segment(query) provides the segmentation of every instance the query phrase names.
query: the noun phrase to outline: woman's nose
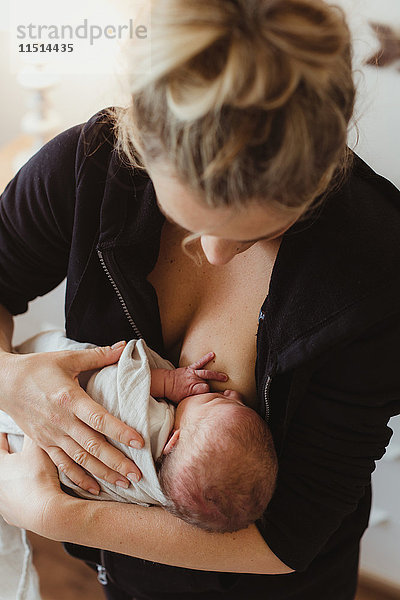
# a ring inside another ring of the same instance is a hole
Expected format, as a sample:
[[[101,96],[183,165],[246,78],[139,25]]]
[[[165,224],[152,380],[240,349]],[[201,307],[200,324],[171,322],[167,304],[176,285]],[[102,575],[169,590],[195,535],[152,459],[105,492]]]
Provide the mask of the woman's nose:
[[[237,242],[225,240],[212,236],[201,236],[201,243],[203,250],[208,262],[213,265],[225,265],[237,254],[239,248]]]

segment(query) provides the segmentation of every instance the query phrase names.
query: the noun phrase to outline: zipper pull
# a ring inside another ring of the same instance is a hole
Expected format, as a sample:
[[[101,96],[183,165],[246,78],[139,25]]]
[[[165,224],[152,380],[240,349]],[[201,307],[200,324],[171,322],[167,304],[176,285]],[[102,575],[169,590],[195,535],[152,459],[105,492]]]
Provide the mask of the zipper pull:
[[[106,585],[108,584],[107,573],[105,568],[101,565],[97,564],[97,578],[101,585]]]

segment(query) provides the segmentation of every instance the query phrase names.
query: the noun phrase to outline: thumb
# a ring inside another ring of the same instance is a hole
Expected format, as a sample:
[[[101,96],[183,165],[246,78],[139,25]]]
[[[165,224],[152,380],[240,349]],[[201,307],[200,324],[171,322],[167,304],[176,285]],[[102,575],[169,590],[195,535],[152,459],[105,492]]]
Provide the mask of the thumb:
[[[114,346],[97,347],[90,349],[69,352],[70,365],[75,373],[97,369],[117,363],[126,345],[126,341],[122,341],[112,345]]]

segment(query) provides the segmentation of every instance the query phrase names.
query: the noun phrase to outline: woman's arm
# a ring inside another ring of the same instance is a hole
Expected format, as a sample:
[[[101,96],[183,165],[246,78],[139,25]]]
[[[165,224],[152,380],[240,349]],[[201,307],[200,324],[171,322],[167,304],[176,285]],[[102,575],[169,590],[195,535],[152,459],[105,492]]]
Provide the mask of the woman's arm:
[[[201,570],[274,574],[283,574],[291,572],[271,551],[254,526],[234,533],[223,534],[206,532],[189,525],[158,507],[146,507],[114,502],[81,500],[67,495],[61,491],[56,468],[44,452],[26,436],[22,452],[9,455],[6,435],[0,433],[0,512],[10,524],[32,530],[42,536],[61,541],[67,541],[104,549],[166,564]]]
[[[79,500],[66,496],[61,500],[55,500],[47,506],[52,515],[43,534],[61,541],[67,541],[129,555],[147,560],[180,567],[200,570],[262,574],[286,574],[292,572],[269,548],[254,525],[233,533],[209,533],[188,524],[158,507],[148,508],[136,505],[94,501]]]
[[[86,144],[93,121],[86,126],[76,126],[58,135],[40,149],[17,173],[0,196],[0,304],[2,308],[0,314],[0,408],[9,414],[19,426],[47,452],[54,462],[73,482],[87,490],[98,490],[98,483],[89,475],[92,473],[115,484],[118,480],[129,486],[126,476],[131,473],[141,474],[136,466],[104,439],[103,434],[125,444],[137,442],[140,446],[143,442],[140,435],[93,402],[78,385],[78,374],[83,371],[101,368],[117,361],[123,348],[106,347],[76,352],[52,353],[20,356],[11,353],[12,317],[26,311],[30,301],[53,290],[67,275],[74,227],[77,178],[76,167],[85,157],[80,154],[90,150]]]

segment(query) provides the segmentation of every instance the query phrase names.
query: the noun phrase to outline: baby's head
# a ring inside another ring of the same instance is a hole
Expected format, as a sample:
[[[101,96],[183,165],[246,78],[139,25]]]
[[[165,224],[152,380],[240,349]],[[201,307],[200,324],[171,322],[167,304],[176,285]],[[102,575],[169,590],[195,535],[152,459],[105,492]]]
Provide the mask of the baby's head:
[[[277,461],[271,434],[266,424],[256,412],[243,404],[241,395],[231,390],[222,393],[213,392],[187,397],[177,407],[174,426],[161,458],[158,462],[160,483],[168,502],[166,509],[187,522],[209,531],[230,532],[247,527],[263,514],[273,494],[277,472]]]

